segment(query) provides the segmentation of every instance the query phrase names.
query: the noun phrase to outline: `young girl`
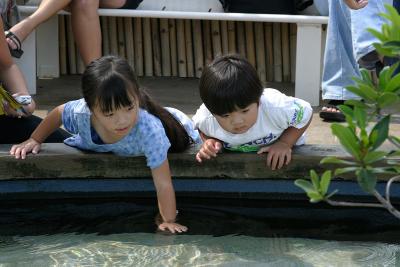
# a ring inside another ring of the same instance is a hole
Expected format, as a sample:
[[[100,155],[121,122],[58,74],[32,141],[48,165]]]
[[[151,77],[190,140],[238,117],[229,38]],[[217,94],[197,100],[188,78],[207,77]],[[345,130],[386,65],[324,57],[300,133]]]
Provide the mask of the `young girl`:
[[[289,97],[274,89],[264,89],[257,75],[256,71],[250,63],[244,59],[234,55],[219,57],[205,68],[200,79],[200,96],[204,103],[197,111],[193,119],[195,125],[199,130],[204,143],[196,156],[197,162],[215,157],[222,147],[234,151],[263,153],[268,152],[267,159],[267,164],[272,170],[279,169],[284,165],[290,164],[293,144],[300,145],[304,143],[303,134],[311,121],[312,111],[310,104],[300,99]]]
[[[55,108],[36,129],[28,140],[11,148],[10,154],[18,158],[24,159],[29,152],[38,153],[42,142],[45,138],[62,124],[73,135],[64,141],[67,145],[98,152],[114,152],[115,154],[127,156],[145,155],[147,163],[151,170],[158,197],[159,208],[163,221],[159,226],[162,231],[167,229],[173,233],[187,231],[186,227],[175,222],[176,212],[175,193],[172,185],[170,171],[167,158],[167,151],[180,152],[186,149],[190,144],[199,140],[198,132],[194,130],[192,122],[181,112],[175,109],[164,109],[154,102],[145,92],[140,89],[135,76],[127,61],[113,56],[105,56],[89,64],[82,77],[82,88],[84,99],[68,102]]]

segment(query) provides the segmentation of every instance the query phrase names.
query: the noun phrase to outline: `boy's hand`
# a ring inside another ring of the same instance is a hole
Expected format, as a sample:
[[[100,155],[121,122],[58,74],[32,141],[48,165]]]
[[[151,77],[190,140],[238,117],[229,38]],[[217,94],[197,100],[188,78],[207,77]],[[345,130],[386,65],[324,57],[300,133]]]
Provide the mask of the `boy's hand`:
[[[177,223],[173,223],[163,222],[158,227],[161,231],[165,231],[167,230],[171,232],[172,233],[180,233],[185,232],[189,229],[185,226],[181,225]]]
[[[212,139],[209,139],[205,140],[201,147],[199,151],[196,155],[196,160],[200,163],[201,163],[203,159],[209,159],[212,157],[216,157],[218,152],[221,150],[222,146],[222,145],[221,141],[214,139],[210,138]]]
[[[42,144],[38,142],[32,138],[30,138],[24,142],[17,145],[13,145],[10,151],[10,154],[13,155],[17,159],[22,158],[20,159],[25,159],[27,154],[31,152],[34,154],[36,154],[40,151],[41,145]]]
[[[352,9],[357,10],[363,8],[368,5],[368,0],[344,0],[347,6]]]
[[[273,170],[277,169],[281,169],[284,165],[288,165],[290,163],[291,159],[292,150],[290,146],[284,142],[283,142],[279,140],[273,144],[269,146],[263,147],[257,152],[257,154],[261,154],[267,152],[268,152],[267,159],[267,166],[271,168]]]

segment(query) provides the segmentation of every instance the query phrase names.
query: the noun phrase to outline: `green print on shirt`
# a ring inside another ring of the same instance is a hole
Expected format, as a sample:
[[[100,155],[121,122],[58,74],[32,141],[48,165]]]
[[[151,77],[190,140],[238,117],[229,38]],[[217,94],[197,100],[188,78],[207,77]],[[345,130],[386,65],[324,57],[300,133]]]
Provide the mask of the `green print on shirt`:
[[[227,150],[237,152],[257,152],[259,150],[259,146],[253,145],[240,145],[238,146],[237,146],[226,148]]]
[[[299,124],[302,120],[304,115],[304,108],[300,104],[295,101],[294,104],[295,104],[297,108],[296,108],[291,120],[289,123],[289,125],[295,125]]]

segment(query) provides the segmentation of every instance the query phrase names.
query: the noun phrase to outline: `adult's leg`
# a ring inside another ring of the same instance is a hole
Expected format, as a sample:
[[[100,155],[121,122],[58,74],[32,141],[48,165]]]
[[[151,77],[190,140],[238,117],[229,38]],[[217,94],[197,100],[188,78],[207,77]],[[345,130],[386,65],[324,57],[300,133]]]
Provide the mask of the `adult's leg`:
[[[12,27],[10,30],[12,32],[18,37],[21,42],[26,39],[26,38],[38,25],[47,20],[52,16],[62,9],[69,5],[72,0],[42,0],[37,10],[31,15]],[[16,46],[12,41],[8,41],[9,46],[15,50]]]
[[[20,143],[28,139],[39,124],[43,120],[40,118],[33,115],[25,118],[19,118],[4,116],[0,116],[0,123],[2,130],[0,133],[0,144],[15,144]],[[70,136],[70,134],[62,129],[58,129],[58,130],[51,134],[44,142],[51,143],[60,143]]]
[[[101,47],[101,32],[99,16],[98,17],[99,0],[74,0],[71,4],[71,11],[72,27],[75,40],[80,54],[82,58],[85,65],[88,65],[92,61],[102,56]]]
[[[353,54],[353,47],[351,27],[351,16],[349,8],[344,4],[342,0],[329,0],[329,18],[325,52],[324,59],[324,64],[322,82],[322,98],[328,100],[344,100],[357,97],[345,89],[346,86],[354,84],[352,77],[360,75],[357,62],[356,61]]]

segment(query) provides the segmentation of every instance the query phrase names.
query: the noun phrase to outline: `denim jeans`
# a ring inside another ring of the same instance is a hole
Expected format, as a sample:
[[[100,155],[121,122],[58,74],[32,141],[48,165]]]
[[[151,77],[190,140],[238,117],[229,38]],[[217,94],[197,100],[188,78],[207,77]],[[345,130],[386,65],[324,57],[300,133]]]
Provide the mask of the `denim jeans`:
[[[365,29],[370,28],[380,30],[382,25],[386,21],[377,14],[385,11],[384,4],[393,4],[393,0],[370,0],[367,6],[359,10],[352,10],[345,4],[343,0],[329,0],[329,20],[325,50],[322,83],[322,98],[332,100],[344,100],[357,98],[355,95],[345,89],[345,87],[354,84],[352,77],[360,75],[358,60],[365,55],[374,50],[373,43],[378,40]]]

